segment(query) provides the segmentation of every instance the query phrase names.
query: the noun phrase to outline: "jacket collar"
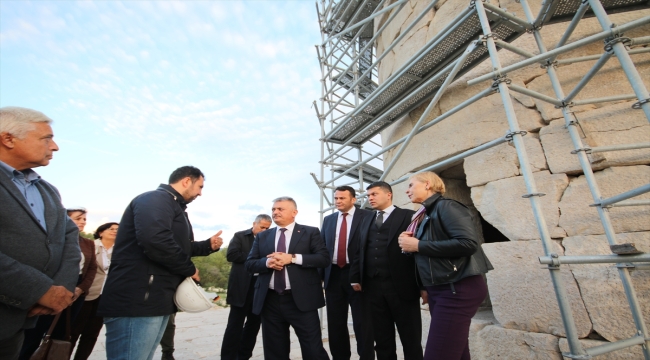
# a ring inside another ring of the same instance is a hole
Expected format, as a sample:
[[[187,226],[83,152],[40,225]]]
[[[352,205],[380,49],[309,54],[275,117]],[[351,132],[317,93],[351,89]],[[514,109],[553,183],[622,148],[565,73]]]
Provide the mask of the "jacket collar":
[[[423,202],[422,203],[423,206],[429,210],[430,210],[433,205],[436,201],[442,197],[441,194],[437,193],[434,193],[434,194]]]
[[[160,184],[157,190],[165,191],[166,192],[173,196],[176,202],[178,202],[182,209],[185,210],[187,206],[187,203],[181,194],[177,192],[174,188],[169,185],[165,184]]]

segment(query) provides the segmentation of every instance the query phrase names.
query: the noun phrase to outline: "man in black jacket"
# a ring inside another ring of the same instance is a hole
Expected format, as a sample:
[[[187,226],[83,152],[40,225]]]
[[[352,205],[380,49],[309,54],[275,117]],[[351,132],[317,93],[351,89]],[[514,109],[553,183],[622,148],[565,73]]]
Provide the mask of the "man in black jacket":
[[[165,329],[169,316],[177,311],[172,297],[181,281],[190,276],[198,281],[198,271],[191,260],[191,256],[206,256],[219,249],[223,242],[219,232],[206,241],[194,242],[192,228],[185,211],[187,204],[201,195],[205,177],[199,169],[191,166],[185,166],[175,170],[170,176],[168,185],[161,184],[156,190],[141,194],[130,203],[121,220],[113,252],[110,271],[105,284],[99,306],[98,315],[103,316],[106,327],[106,347],[108,359],[142,360],[151,359]]]
[[[250,273],[245,268],[244,263],[252,247],[255,235],[268,229],[271,225],[271,216],[264,214],[260,214],[255,219],[251,229],[237,232],[229,244],[227,254],[227,260],[232,263],[228,284],[228,289],[226,301],[231,306],[227,326],[222,341],[221,360],[247,360],[251,357],[260,326],[260,317],[252,312],[254,288],[257,277]]]
[[[355,257],[350,272],[350,279],[355,290],[362,291],[361,298],[364,312],[363,317],[364,322],[371,318],[377,360],[396,359],[395,327],[397,327],[402,344],[405,360],[421,360],[423,356],[421,341],[422,334],[420,310],[418,300],[420,296],[426,297],[426,291],[420,292],[416,277],[416,270],[413,256],[402,253],[398,243],[398,236],[409,226],[414,211],[397,207],[392,204],[392,189],[388,183],[380,181],[367,186],[368,201],[375,211],[375,215],[365,218],[360,227],[360,236],[359,254]]]

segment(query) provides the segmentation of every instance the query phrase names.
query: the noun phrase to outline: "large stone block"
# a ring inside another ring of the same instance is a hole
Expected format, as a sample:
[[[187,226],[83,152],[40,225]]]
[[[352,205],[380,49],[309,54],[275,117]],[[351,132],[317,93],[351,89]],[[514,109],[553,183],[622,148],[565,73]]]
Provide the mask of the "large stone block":
[[[489,243],[483,245],[483,249],[495,268],[487,274],[488,284],[494,315],[499,322],[504,328],[566,336],[549,271],[542,267],[537,258],[545,254],[540,239],[530,241]],[[592,326],[583,302],[576,282],[569,268],[565,265],[560,271],[560,277],[565,285],[568,299],[574,314],[579,337],[585,337],[590,333]],[[552,251],[559,254],[563,254],[563,248],[554,241]]]
[[[551,335],[514,330],[503,328],[496,325],[490,325],[478,332],[478,350],[471,353],[472,359],[481,360],[506,359],[549,360],[561,360],[557,337]]]
[[[520,175],[520,165],[516,150],[512,144],[506,143],[497,146],[466,158],[464,162],[464,169],[467,176],[467,186],[473,187],[485,184],[492,181],[516,176]],[[536,134],[532,133],[524,137],[524,142],[528,157],[528,161],[531,166],[533,172],[536,172],[547,169],[546,159],[538,138]]]
[[[460,111],[446,119],[430,127],[414,137],[391,173],[396,174],[402,174],[412,171],[421,169],[431,164],[498,138],[504,136],[508,130],[508,126],[499,94],[494,94],[480,100],[473,105]],[[543,123],[537,111],[525,107],[518,102],[514,102],[514,106],[521,129],[535,131],[541,127]],[[456,87],[455,91],[440,100],[440,108],[432,112],[427,120],[429,121],[435,117],[443,107],[450,108],[457,104],[449,104],[456,101],[460,102],[465,99],[466,94],[461,93],[462,87]],[[385,154],[384,163],[388,164],[398,150],[392,149]],[[418,119],[424,109],[418,109],[410,114],[412,119]]]
[[[559,204],[561,214],[559,225],[566,231],[568,236],[600,234],[605,234],[596,209],[588,205],[595,203],[584,175],[576,178],[572,178]],[[614,167],[593,173],[603,198],[608,198],[647,184],[650,180],[650,167],[642,165],[636,166]],[[615,232],[625,232],[646,231],[650,230],[650,206],[632,206],[630,207],[613,207],[608,210]],[[650,192],[636,197],[633,199],[650,199]]]
[[[482,353],[480,344],[480,340],[478,334],[481,330],[488,326],[498,324],[491,310],[483,310],[485,311],[480,311],[472,318],[470,326],[469,334],[469,338],[468,342],[471,354],[473,359],[481,359],[480,354]]]
[[[574,100],[584,100],[615,95],[630,94],[634,92],[619,64],[616,60],[610,60],[591,80],[580,92]],[[557,68],[558,75],[567,95],[593,66],[592,62],[581,62]],[[633,59],[643,82],[650,83],[650,53],[636,55]],[[562,118],[561,110],[550,104],[534,98],[536,105],[545,121]],[[546,75],[535,79],[527,84],[527,87],[538,92],[554,97],[550,81]],[[606,106],[611,103],[598,103],[571,107],[572,111],[577,113]]]
[[[600,355],[595,359],[600,360],[620,360],[643,359],[643,355],[641,345],[635,346]],[[586,339],[581,339],[580,342],[583,348],[584,349],[598,346],[607,344],[609,342],[596,340]],[[559,341],[559,346],[562,353],[569,353],[569,348],[567,339],[561,338]],[[564,360],[571,360],[567,357],[563,357]]]
[[[647,142],[650,138],[650,125],[643,112],[631,108],[631,101],[584,112],[576,115],[581,125],[578,130],[584,146],[591,147],[629,144]],[[571,153],[575,147],[564,124],[564,119],[551,121],[549,126],[543,127],[540,131],[540,136],[544,150],[551,172],[556,173],[582,174],[583,172],[577,156]],[[613,166],[621,166],[645,164],[650,164],[650,149],[637,149],[633,150],[616,151],[588,154],[592,169],[599,170]]]
[[[540,237],[529,199],[521,197],[527,193],[523,177],[518,176],[490,182],[486,185],[472,188],[472,198],[475,205],[485,220],[491,224],[510,240],[521,240],[540,239]],[[539,199],[551,238],[558,238],[565,237],[567,233],[558,225],[560,218],[558,203],[569,182],[567,176],[563,174],[551,174],[547,171],[541,171],[533,174],[538,191],[547,194]]]
[[[614,264],[587,264],[570,266],[581,291],[582,297],[591,319],[594,331],[609,341],[616,341],[631,337],[636,333],[634,324],[619,274]],[[565,238],[562,242],[565,249],[565,255],[612,255],[605,235],[592,235],[590,236],[577,236]],[[631,271],[632,282],[645,319],[650,320],[650,271]],[[638,232],[617,234],[617,243],[635,243],[638,249],[650,254],[650,232]]]

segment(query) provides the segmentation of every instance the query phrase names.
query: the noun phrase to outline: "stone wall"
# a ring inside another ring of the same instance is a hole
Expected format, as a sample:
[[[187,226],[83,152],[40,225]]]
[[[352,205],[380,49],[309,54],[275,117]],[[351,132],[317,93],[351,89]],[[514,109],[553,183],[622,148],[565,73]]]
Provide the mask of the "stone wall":
[[[562,359],[561,351],[569,350],[549,273],[537,260],[544,253],[529,200],[521,197],[526,191],[515,149],[511,144],[505,143],[466,159],[440,173],[449,188],[448,196],[469,205],[473,212],[500,231],[509,241],[492,243],[487,238],[483,248],[496,269],[487,275],[492,310],[478,314],[471,325],[470,346],[474,359]],[[588,206],[594,202],[576,155],[572,155],[573,146],[560,111],[549,104],[512,92],[512,97],[520,128],[527,131],[524,141],[538,190],[547,195],[539,199],[556,254],[571,255],[610,254],[596,208]],[[576,321],[578,333],[586,348],[632,336],[634,327],[616,267],[604,264],[563,266],[561,272]],[[391,181],[504,135],[508,127],[499,93],[492,94],[415,136],[386,179]],[[650,141],[650,126],[642,111],[631,109],[632,100],[573,107],[582,140],[589,147]],[[650,182],[650,149],[588,154],[603,198],[623,192]],[[470,4],[468,0],[441,0],[382,61],[379,70],[379,83],[385,81]],[[633,242],[644,251],[650,252],[650,206],[611,208],[609,212],[619,243]],[[596,98],[615,94],[631,94],[632,90],[617,60],[614,56],[576,99]],[[452,84],[425,121],[429,121],[489,86],[489,81],[470,87],[465,82],[492,70],[487,60]],[[421,12],[429,0],[410,0],[377,41],[377,54],[381,54]],[[508,75],[515,84],[552,96],[553,92],[545,70],[538,65],[532,65]],[[428,104],[424,104],[381,132],[382,142],[387,145],[409,133]],[[650,271],[632,271],[632,278],[646,321],[650,324]],[[570,91],[595,62],[583,62],[556,68],[566,94]],[[541,31],[547,48],[553,48],[565,30],[566,24],[546,25]],[[600,26],[593,17],[582,21],[569,41],[574,41],[600,31]],[[650,88],[650,53],[631,56],[646,86]],[[603,43],[598,42],[563,55],[559,59],[603,53]],[[650,9],[611,15],[612,22],[619,24],[650,15]],[[524,34],[512,44],[533,53],[539,53],[532,34]],[[492,1],[523,19],[522,7],[516,0]],[[394,187],[395,205],[411,207],[405,194],[406,182]],[[631,349],[607,355],[603,359],[641,358],[640,348]],[[523,59],[502,49],[500,56],[503,67]],[[649,25],[624,34],[628,37],[646,36],[650,33]],[[375,30],[383,25],[390,12],[375,20]],[[542,0],[530,1],[534,15],[538,12]],[[398,147],[384,155],[385,165],[390,162]],[[649,193],[637,199],[650,199]]]

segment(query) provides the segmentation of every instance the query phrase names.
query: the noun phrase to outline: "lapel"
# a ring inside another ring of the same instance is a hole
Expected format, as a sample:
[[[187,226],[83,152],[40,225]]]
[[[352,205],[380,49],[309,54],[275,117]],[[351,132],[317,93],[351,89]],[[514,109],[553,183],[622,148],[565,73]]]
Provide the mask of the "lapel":
[[[14,198],[23,208],[25,212],[27,212],[32,219],[44,233],[46,233],[45,229],[39,224],[38,220],[29,206],[25,197],[21,194],[19,190],[12,180],[7,177],[0,175],[0,183]],[[46,200],[44,197],[44,203],[48,204]],[[47,210],[46,212],[46,221],[47,219]],[[40,192],[40,186],[39,189]]]
[[[47,192],[41,181],[40,181],[35,184],[40,193],[43,199],[45,209],[44,213],[47,229],[53,231],[57,223],[58,218],[57,209],[56,205],[57,203],[56,199],[53,199],[50,192]]]
[[[393,224],[389,229],[388,244],[392,243],[392,240],[397,238],[399,234],[397,233],[400,231],[402,222],[404,217],[404,213],[401,208],[395,207],[389,218]]]
[[[264,245],[264,252],[260,251],[260,254],[264,254],[267,255],[272,253],[275,252],[275,241],[276,233],[278,228],[276,227],[270,229],[263,233],[264,234],[266,235],[267,239],[266,243]]]
[[[289,246],[287,250],[287,253],[295,253],[295,250],[299,241],[302,239],[306,232],[304,227],[296,223],[294,229]]]
[[[333,253],[337,239],[336,238],[336,228],[338,220],[339,212],[337,211],[328,217],[327,221],[324,225],[323,232],[323,238],[325,239],[326,245],[331,254]]]
[[[353,218],[350,233],[347,240],[349,245],[350,239],[352,239],[356,233],[363,219],[363,214],[360,209],[356,209],[355,211],[355,215]]]

